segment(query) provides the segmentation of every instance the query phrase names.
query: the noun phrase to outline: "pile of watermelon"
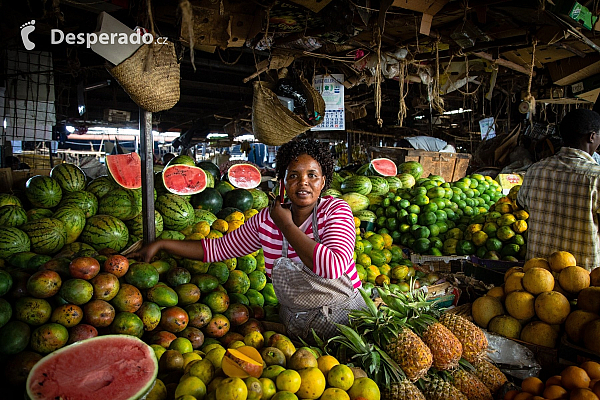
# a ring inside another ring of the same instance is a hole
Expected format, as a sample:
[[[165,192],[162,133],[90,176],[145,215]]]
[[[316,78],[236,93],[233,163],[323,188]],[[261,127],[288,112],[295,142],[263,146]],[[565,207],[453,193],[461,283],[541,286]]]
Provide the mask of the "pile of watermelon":
[[[258,326],[260,320],[277,321],[278,303],[272,285],[265,276],[262,251],[217,263],[206,263],[190,259],[178,259],[163,253],[151,264],[130,260],[117,254],[142,238],[141,189],[141,173],[131,173],[128,163],[139,169],[139,157],[130,156],[109,165],[110,174],[89,181],[80,168],[70,164],[58,164],[48,176],[30,177],[22,196],[0,193],[0,220],[5,227],[0,233],[0,361],[11,382],[22,386],[25,375],[15,365],[29,368],[44,355],[84,338],[107,334],[127,334],[140,337],[150,344],[169,347],[169,343],[179,337],[190,341],[195,349],[220,340],[231,330],[229,337],[242,326]],[[201,167],[178,163],[187,159],[181,156],[156,176],[164,184],[155,188],[155,224],[157,237],[181,240],[196,240],[221,237],[231,232],[268,205],[268,195],[256,187],[248,189],[234,187],[230,182],[220,179],[217,168],[200,162]],[[261,181],[257,171],[245,179],[245,186],[257,186]]]

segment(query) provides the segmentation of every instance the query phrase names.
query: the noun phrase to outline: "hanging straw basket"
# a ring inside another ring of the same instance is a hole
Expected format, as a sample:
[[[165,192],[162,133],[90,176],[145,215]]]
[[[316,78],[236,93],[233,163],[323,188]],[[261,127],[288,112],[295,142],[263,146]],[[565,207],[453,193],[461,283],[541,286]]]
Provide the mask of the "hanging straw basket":
[[[118,65],[109,69],[110,74],[116,79],[126,92],[136,104],[147,111],[156,112],[171,109],[180,99],[180,69],[173,42],[168,42],[160,45],[145,44],[138,49],[133,55]]]
[[[258,81],[254,83],[254,91],[252,113],[252,122],[254,135],[259,142],[269,145],[278,146],[288,142],[298,135],[315,126],[308,123],[283,105],[275,93],[271,90],[267,88],[264,82]],[[310,113],[315,115],[315,120],[322,123],[325,112],[325,103],[319,92],[304,78],[300,77],[304,93],[307,99],[307,107]]]

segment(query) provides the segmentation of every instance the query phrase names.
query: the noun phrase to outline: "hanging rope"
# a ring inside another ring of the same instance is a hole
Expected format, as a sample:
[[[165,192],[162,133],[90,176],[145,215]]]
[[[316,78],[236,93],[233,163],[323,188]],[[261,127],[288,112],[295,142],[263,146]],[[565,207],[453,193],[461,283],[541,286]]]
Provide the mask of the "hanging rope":
[[[381,65],[381,45],[382,27],[378,27],[376,30],[377,35],[376,39],[377,47],[377,60],[375,78],[375,116],[377,124],[382,128],[383,122],[381,118],[381,105],[382,101],[381,90],[381,82],[382,78]]]
[[[189,41],[190,51],[190,57],[194,72],[196,72],[195,62],[194,39],[194,35],[193,26],[194,22],[193,15],[193,10],[189,0],[182,0],[179,5],[181,10],[182,16],[182,21],[184,21],[188,28]]]
[[[531,92],[532,81],[533,77],[535,61],[535,52],[537,43],[537,39],[533,39],[532,44],[532,58],[530,68],[528,83],[527,94],[523,100],[529,103],[529,119],[532,124],[533,122],[533,116],[535,113],[536,102],[534,97]]]
[[[468,91],[469,83],[469,71],[470,69],[468,56],[469,55],[465,54],[465,70],[466,68],[465,75],[466,80],[465,85],[466,91],[463,91],[458,88],[456,90],[464,96],[471,96],[475,95],[478,91],[481,85],[481,81],[479,84],[475,89],[471,92]]]
[[[440,77],[440,73],[439,50],[439,39],[435,42],[436,60],[436,75],[435,80],[433,83],[432,104],[435,109],[442,115],[444,111],[444,101],[440,94],[440,82],[439,84]]]
[[[403,122],[407,114],[407,107],[405,101],[405,97],[408,95],[405,92],[405,80],[408,73],[408,64],[406,60],[401,60],[399,63],[399,109],[397,118],[398,120],[398,124],[401,128],[403,126]]]

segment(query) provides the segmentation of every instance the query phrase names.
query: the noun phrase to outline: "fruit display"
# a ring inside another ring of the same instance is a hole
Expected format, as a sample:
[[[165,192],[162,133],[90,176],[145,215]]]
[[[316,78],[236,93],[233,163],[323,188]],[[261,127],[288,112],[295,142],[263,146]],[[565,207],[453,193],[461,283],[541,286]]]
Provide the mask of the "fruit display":
[[[503,285],[491,289],[485,296],[478,298],[473,302],[472,311],[473,318],[477,325],[490,331],[508,337],[552,348],[557,347],[564,332],[571,343],[582,346],[600,355],[600,347],[598,339],[600,335],[600,269],[596,268],[590,273],[586,269],[576,266],[577,262],[573,255],[565,251],[556,251],[547,258],[535,258],[527,260],[523,267],[513,267],[506,271]]]
[[[396,169],[392,161],[385,159],[376,159],[353,172],[345,170],[334,174],[331,188],[322,194],[341,198],[348,202],[355,216],[361,219],[361,231],[373,231],[380,235],[389,235],[393,243],[409,248],[416,253],[436,256],[451,255],[476,255],[480,258],[513,261],[524,258],[526,249],[525,240],[528,214],[518,208],[515,202],[518,186],[507,196],[503,196],[500,185],[490,177],[477,174],[472,174],[452,183],[446,182],[441,176],[433,175],[426,178],[421,177],[423,169],[419,163],[413,161],[402,163]],[[361,248],[356,249],[360,254]]]
[[[521,384],[520,390],[512,390],[506,393],[503,400],[532,400],[537,398],[550,399],[594,400],[600,399],[600,364],[593,361],[586,361],[578,365],[574,365],[568,366],[562,370],[560,374],[552,376],[544,381],[536,377],[529,377],[523,380]]]
[[[458,315],[440,312],[435,303],[427,301],[424,292],[419,290],[402,293],[385,286],[377,288],[382,301],[378,306],[363,289],[361,293],[367,305],[367,309],[350,312],[350,326],[337,325],[341,334],[331,340],[357,365],[372,375],[375,382],[383,389],[382,399],[426,399],[430,400],[457,399],[491,399],[508,380],[496,366],[486,360],[487,339],[483,331],[469,321]]]

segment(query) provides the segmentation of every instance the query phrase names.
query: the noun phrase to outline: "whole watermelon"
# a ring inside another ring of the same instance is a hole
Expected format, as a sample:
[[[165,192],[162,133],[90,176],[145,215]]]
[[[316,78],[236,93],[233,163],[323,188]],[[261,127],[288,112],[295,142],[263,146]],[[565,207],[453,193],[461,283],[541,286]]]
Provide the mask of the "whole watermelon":
[[[52,208],[56,206],[60,203],[62,196],[62,189],[56,180],[48,176],[37,175],[28,179],[26,183],[26,194],[27,198],[34,207],[45,208]]]
[[[124,221],[132,219],[142,212],[141,205],[136,196],[133,190],[124,189],[123,187],[112,191],[101,198],[98,204],[98,213],[104,215],[110,215],[118,218]]]
[[[403,163],[398,166],[398,172],[402,174],[403,173],[407,173],[413,176],[416,180],[420,178],[423,173],[423,168],[421,164],[415,161],[409,161]]]
[[[86,221],[85,213],[81,209],[74,207],[61,207],[54,213],[53,218],[60,220],[65,225],[65,229],[67,234],[67,239],[66,244],[69,244],[75,242],[85,227]]]
[[[191,202],[194,208],[199,209],[207,210],[213,213],[218,213],[221,209],[223,205],[223,198],[217,189],[211,188],[207,188],[199,193],[192,195]]]
[[[67,232],[63,222],[55,218],[43,218],[26,223],[20,228],[29,236],[31,243],[31,250],[36,253],[41,254],[53,254],[61,250],[67,241]]]
[[[12,255],[23,252],[30,252],[30,240],[27,234],[23,231],[14,227],[8,227],[0,230],[0,259],[6,259]]]
[[[27,214],[25,210],[20,206],[16,205],[6,205],[0,207],[0,227],[19,227],[27,222]]]
[[[196,166],[201,168],[202,169],[206,172],[211,174],[213,177],[215,182],[218,182],[220,179],[220,171],[218,166],[213,163],[209,161],[204,161],[196,163]]]
[[[163,224],[165,229],[179,231],[194,223],[195,216],[193,207],[188,201],[175,194],[162,194],[157,199],[155,205],[156,210],[163,216]]]
[[[57,181],[63,191],[67,193],[82,190],[84,190],[87,182],[85,173],[77,165],[66,163],[62,163],[53,167],[49,176]]]
[[[0,193],[0,208],[1,206],[10,205],[17,205],[22,207],[22,203],[20,199],[16,196],[11,194],[5,193]]]
[[[132,235],[138,238],[143,238],[143,221],[144,215],[141,213],[132,219],[125,221],[125,223],[129,230],[130,235]],[[159,237],[163,231],[163,219],[160,213],[155,209],[155,236]]]
[[[79,238],[82,242],[90,245],[97,250],[101,250],[105,248],[109,248],[117,251],[121,251],[126,247],[129,237],[128,229],[122,221],[115,217],[107,215],[96,215],[87,219],[86,224]]]
[[[254,198],[249,190],[245,189],[235,189],[226,193],[223,197],[223,205],[225,208],[230,207],[236,208],[244,212],[252,208]]]
[[[90,182],[85,190],[90,193],[94,194],[97,199],[101,199],[105,195],[115,189],[119,187],[110,176],[105,175],[96,178]]]
[[[85,214],[86,218],[96,215],[98,211],[98,201],[95,195],[89,192],[85,191],[77,191],[66,194],[60,203],[58,207],[71,207],[80,208]]]
[[[265,192],[260,189],[256,188],[249,190],[252,195],[254,200],[253,201],[252,208],[255,209],[259,210],[268,206],[269,201],[268,196]]]

